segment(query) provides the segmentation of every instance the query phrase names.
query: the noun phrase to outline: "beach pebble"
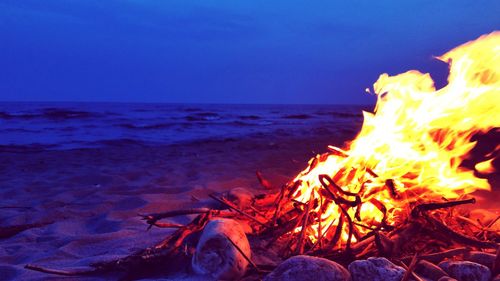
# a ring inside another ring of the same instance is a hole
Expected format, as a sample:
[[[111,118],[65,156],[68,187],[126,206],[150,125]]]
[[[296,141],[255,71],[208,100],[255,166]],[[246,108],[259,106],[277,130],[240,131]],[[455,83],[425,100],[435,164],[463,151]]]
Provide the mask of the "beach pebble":
[[[467,258],[467,260],[473,262],[481,264],[491,269],[493,266],[496,256],[495,254],[488,253],[476,251],[472,251]]]
[[[432,263],[425,260],[421,260],[416,266],[414,271],[421,277],[426,278],[432,280],[437,280],[443,277],[447,277],[448,275],[445,271],[436,265]]]
[[[264,281],[340,281],[347,281],[351,280],[349,272],[344,267],[333,261],[322,258],[303,255],[299,255],[290,258],[280,264],[277,268],[264,278]]]
[[[491,277],[491,273],[488,267],[480,264],[468,261],[444,261],[438,265],[452,277],[460,281],[488,281]]]
[[[251,205],[254,199],[254,195],[250,191],[246,189],[241,187],[237,187],[232,189],[227,193],[226,198],[240,208],[244,209],[245,208]]]
[[[385,258],[381,257],[372,257],[365,260],[358,260],[351,263],[348,267],[350,273],[353,281],[362,281],[366,280],[379,281],[397,281],[401,280],[406,270],[399,266],[397,266]]]
[[[195,253],[192,259],[192,268],[198,274],[208,276],[217,280],[235,280],[243,276],[248,266],[248,262],[245,258],[228,239],[234,242],[248,258],[251,258],[251,249],[247,238],[241,226],[235,220],[227,219],[217,219],[209,222],[205,227],[198,242]]]

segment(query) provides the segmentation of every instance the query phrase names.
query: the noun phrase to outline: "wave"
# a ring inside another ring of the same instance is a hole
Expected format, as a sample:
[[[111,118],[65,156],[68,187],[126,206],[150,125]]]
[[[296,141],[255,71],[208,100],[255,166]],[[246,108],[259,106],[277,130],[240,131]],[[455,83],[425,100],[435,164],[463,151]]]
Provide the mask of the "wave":
[[[142,146],[147,145],[147,142],[135,139],[126,138],[123,138],[119,139],[111,139],[95,141],[90,143],[100,146],[121,146],[138,145]]]
[[[44,108],[38,113],[18,113],[0,112],[0,119],[8,120],[13,119],[17,119],[28,120],[44,118],[45,119],[55,120],[78,119],[97,117],[100,115],[92,112],[65,109],[55,108]]]
[[[191,121],[207,121],[220,120],[221,118],[222,117],[218,114],[213,112],[199,112],[201,113],[192,114],[185,117],[186,120]]]
[[[29,114],[27,113],[13,114],[6,112],[0,112],[0,119],[8,120],[13,119],[22,119],[26,120],[38,118],[42,115],[40,114]]]
[[[194,108],[190,107],[192,108],[186,108],[182,110],[185,112],[193,112],[202,111],[202,109],[200,108]]]
[[[16,133],[14,132],[27,133],[38,133],[41,131],[39,130],[30,129],[24,128],[8,128],[4,129],[1,129],[5,132],[9,132]]]
[[[301,120],[313,118],[313,116],[305,114],[297,114],[293,115],[288,115],[282,116],[282,118],[287,119],[301,119]]]
[[[95,113],[90,112],[86,111],[81,111],[65,109],[55,108],[47,108],[43,110],[42,118],[43,117],[50,119],[77,119],[88,118],[97,117],[97,114]]]
[[[0,145],[4,145],[0,149],[6,151],[28,151],[98,147],[152,144],[169,144],[194,140],[227,137],[239,137],[259,132],[263,133],[281,129],[285,132],[299,130],[306,127],[311,130],[317,127],[334,128],[350,127],[351,122],[357,126],[361,119],[360,108],[349,106],[333,108],[325,106],[306,106],[302,107],[288,106],[220,105],[189,105],[125,104],[101,104],[97,103],[83,104],[20,104],[0,103]],[[317,132],[329,134],[326,130]]]
[[[362,117],[362,114],[360,113],[339,112],[338,112],[318,112],[315,114],[322,115],[326,115],[334,117],[345,118],[357,118]]]
[[[54,144],[39,144],[33,143],[35,144],[17,145],[12,144],[8,145],[0,145],[0,152],[21,153],[29,153],[43,151],[57,148],[58,146]]]
[[[155,124],[139,125],[127,123],[124,123],[116,125],[123,128],[138,130],[150,130],[159,129],[170,128],[174,126],[174,124],[170,123],[159,123]]]
[[[234,121],[227,124],[230,124],[228,125],[241,126],[257,126],[260,124],[247,122],[241,121]]]
[[[255,115],[241,115],[243,116],[238,116],[239,119],[246,120],[256,120],[263,119],[259,116]]]

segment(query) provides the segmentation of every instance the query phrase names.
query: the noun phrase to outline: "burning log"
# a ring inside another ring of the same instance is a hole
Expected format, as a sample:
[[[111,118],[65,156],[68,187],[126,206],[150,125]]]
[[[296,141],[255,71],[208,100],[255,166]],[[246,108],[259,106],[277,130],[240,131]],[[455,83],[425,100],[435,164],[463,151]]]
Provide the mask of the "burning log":
[[[422,212],[434,210],[446,208],[457,206],[464,204],[472,204],[476,202],[474,198],[469,199],[452,201],[427,203],[421,204],[412,209],[411,216],[416,217],[422,213]]]

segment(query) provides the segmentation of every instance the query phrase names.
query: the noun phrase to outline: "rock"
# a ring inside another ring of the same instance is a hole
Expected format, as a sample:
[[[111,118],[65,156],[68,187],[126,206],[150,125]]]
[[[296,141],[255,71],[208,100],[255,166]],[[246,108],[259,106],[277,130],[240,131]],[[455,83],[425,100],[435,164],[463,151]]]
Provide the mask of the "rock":
[[[467,260],[472,262],[481,264],[491,269],[492,268],[496,258],[496,255],[494,254],[476,251],[472,251],[468,257],[467,256]]]
[[[199,274],[209,276],[217,280],[233,280],[238,279],[243,276],[248,265],[248,261],[244,257],[228,239],[228,237],[237,245],[249,259],[251,256],[251,249],[247,238],[241,226],[236,221],[229,219],[217,219],[209,222],[205,227],[198,242],[195,253],[192,259],[192,267],[195,272]]]
[[[438,265],[451,276],[459,281],[489,281],[491,277],[491,273],[488,267],[480,264],[468,261],[444,261]]]
[[[238,188],[234,188],[227,192],[225,196],[226,198],[237,206],[242,209],[249,207],[252,203],[254,199],[254,195],[250,191],[246,189],[241,187],[236,187]]]
[[[414,271],[421,277],[426,278],[432,280],[437,280],[443,277],[448,277],[448,274],[442,269],[436,265],[425,260],[421,260],[416,266]]]
[[[279,265],[277,268],[264,278],[264,281],[350,281],[351,279],[349,272],[344,267],[333,261],[322,258],[303,255],[299,255],[288,259]]]
[[[353,281],[363,281],[367,280],[378,281],[400,281],[405,273],[405,269],[399,266],[397,266],[385,258],[379,257],[372,257],[365,260],[358,260],[351,263],[348,267],[350,273]]]

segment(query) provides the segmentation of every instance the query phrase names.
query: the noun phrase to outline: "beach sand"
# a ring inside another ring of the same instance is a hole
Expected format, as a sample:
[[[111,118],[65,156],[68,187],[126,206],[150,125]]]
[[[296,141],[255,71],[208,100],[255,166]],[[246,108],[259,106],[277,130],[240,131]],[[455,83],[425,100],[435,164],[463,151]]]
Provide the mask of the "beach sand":
[[[236,187],[244,187],[255,193],[265,193],[254,173],[259,170],[274,186],[279,187],[306,167],[308,160],[317,153],[325,152],[328,144],[341,145],[344,141],[353,137],[358,128],[351,128],[337,133],[328,130],[314,129],[307,135],[298,135],[293,132],[283,131],[270,134],[260,133],[245,137],[188,142],[173,145],[149,146],[133,143],[108,144],[106,147],[64,150],[5,150],[0,153],[0,194],[1,198],[0,227],[30,224],[42,224],[0,240],[0,280],[61,280],[61,276],[50,275],[24,269],[25,264],[34,264],[56,268],[74,268],[88,266],[91,262],[110,260],[121,257],[159,242],[172,230],[155,228],[146,232],[147,225],[136,214],[203,206],[210,193],[223,191]],[[173,222],[188,223],[189,217],[173,218]]]

